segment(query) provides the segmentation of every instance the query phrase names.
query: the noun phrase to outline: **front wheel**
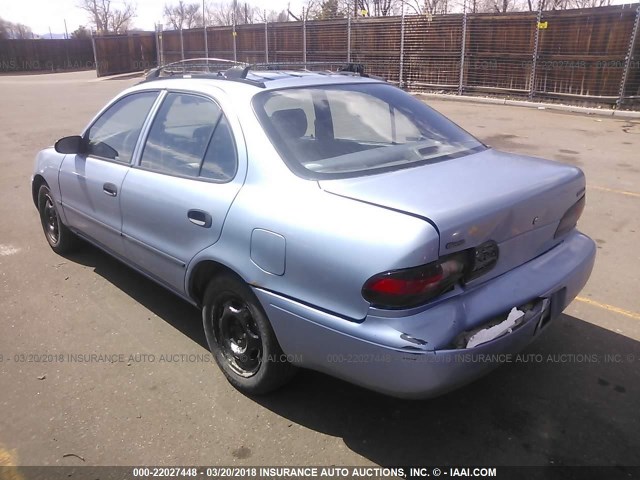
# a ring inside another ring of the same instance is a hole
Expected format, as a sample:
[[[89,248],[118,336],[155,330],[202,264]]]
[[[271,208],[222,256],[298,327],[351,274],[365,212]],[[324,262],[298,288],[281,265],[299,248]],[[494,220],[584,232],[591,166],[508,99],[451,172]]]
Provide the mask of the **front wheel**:
[[[78,239],[75,234],[68,229],[63,223],[58,213],[55,201],[48,186],[43,183],[38,192],[38,208],[43,229],[46,239],[50,246],[56,253],[61,254],[69,253],[77,247]]]
[[[248,394],[266,394],[280,387],[292,377],[296,370],[294,366],[287,361],[278,343],[272,328],[266,315],[251,289],[238,278],[232,275],[222,275],[212,280],[208,286],[204,295],[203,322],[208,345],[218,365],[232,385],[239,390]]]

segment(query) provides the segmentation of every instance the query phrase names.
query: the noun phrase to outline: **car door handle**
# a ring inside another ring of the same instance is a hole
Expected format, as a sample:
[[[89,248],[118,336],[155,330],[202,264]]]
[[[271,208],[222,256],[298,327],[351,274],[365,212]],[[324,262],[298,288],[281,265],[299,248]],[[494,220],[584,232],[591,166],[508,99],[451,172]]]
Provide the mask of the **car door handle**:
[[[105,183],[103,186],[103,192],[108,195],[113,197],[117,196],[117,188],[114,184],[110,183]]]
[[[212,218],[210,214],[201,210],[192,209],[188,211],[187,216],[190,222],[198,226],[206,228],[210,227],[212,223]]]

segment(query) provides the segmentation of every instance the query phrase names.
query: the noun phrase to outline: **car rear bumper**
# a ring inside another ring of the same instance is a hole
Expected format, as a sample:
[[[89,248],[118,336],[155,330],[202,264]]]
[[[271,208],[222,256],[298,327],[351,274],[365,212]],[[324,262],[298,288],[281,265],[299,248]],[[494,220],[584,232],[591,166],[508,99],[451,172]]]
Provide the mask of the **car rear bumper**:
[[[542,298],[550,299],[550,318],[554,319],[575,297],[587,282],[594,264],[596,248],[593,240],[574,230],[560,245],[523,265],[483,284],[446,299],[421,312],[401,317],[376,316],[374,311],[361,322],[355,322],[258,288],[254,288],[271,322],[282,349],[293,361],[301,366],[324,372],[370,389],[394,396],[409,398],[422,398],[434,396],[464,385],[510,359],[509,355],[517,353],[536,338],[549,322],[542,322]],[[472,348],[452,348],[451,345],[462,332],[477,328],[498,315],[506,316],[512,307],[522,305],[533,300],[539,300],[518,327],[500,337]]]

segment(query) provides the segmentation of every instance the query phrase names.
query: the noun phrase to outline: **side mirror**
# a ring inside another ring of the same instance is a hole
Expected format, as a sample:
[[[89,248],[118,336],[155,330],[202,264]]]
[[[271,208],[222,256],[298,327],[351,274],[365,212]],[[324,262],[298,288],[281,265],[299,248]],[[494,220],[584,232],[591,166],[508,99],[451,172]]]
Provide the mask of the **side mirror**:
[[[84,153],[85,149],[84,141],[81,136],[76,135],[74,136],[70,136],[64,137],[60,139],[55,143],[54,147],[57,152],[63,154],[80,154]]]

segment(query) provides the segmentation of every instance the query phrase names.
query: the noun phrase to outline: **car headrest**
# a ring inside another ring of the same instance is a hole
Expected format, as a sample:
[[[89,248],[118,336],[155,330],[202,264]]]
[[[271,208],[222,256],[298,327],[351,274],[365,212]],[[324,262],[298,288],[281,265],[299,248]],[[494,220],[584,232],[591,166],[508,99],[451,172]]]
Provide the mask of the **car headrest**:
[[[303,109],[297,108],[274,111],[271,117],[273,123],[283,136],[291,138],[299,138],[303,137],[307,130],[307,118]]]

